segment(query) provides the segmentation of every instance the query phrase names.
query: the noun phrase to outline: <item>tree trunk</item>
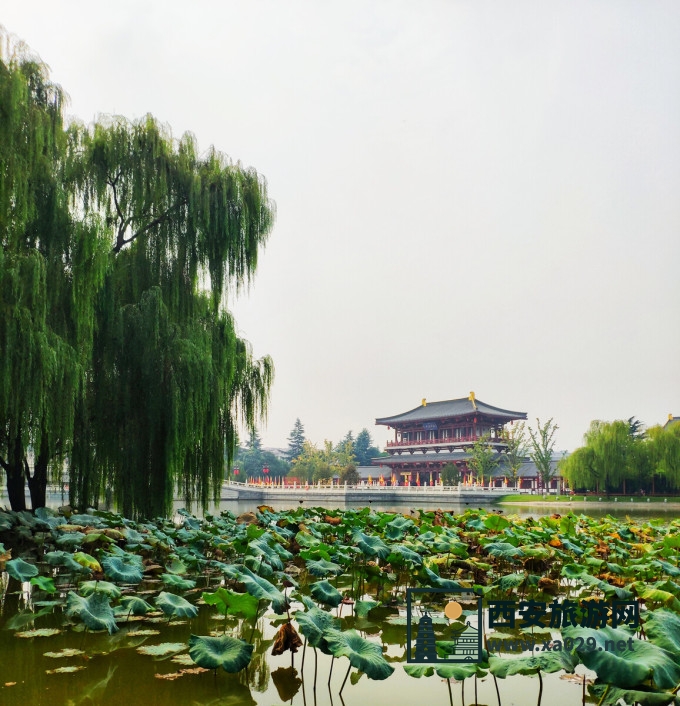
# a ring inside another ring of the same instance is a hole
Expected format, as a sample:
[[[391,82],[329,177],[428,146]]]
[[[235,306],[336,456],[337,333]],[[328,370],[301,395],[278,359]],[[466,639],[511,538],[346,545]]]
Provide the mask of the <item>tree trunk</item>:
[[[2,463],[7,479],[7,491],[11,509],[14,511],[19,511],[26,510],[24,470],[23,460],[23,446],[20,432],[17,431],[14,442],[10,442],[8,451],[9,453],[7,461]]]
[[[47,472],[49,456],[49,445],[44,433],[41,441],[39,453],[36,458],[32,477],[26,467],[26,475],[30,493],[32,510],[46,506],[46,498]]]

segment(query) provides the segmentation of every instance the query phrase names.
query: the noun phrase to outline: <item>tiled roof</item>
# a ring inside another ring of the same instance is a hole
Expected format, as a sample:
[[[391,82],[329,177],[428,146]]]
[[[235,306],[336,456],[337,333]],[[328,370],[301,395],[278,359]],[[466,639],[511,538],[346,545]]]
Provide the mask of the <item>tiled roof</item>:
[[[407,412],[389,417],[377,418],[375,424],[392,426],[407,422],[417,422],[450,417],[456,417],[477,414],[504,418],[507,421],[526,419],[528,415],[524,412],[511,411],[489,405],[479,400],[472,400],[468,398],[460,398],[458,399],[435,402],[429,402],[425,405],[421,405]]]

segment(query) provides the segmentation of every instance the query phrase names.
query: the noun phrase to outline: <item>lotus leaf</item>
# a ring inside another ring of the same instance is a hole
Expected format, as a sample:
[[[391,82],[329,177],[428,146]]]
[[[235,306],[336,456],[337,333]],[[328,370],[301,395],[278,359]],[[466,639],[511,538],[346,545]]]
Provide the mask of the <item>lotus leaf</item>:
[[[482,664],[474,663],[472,664],[444,664],[437,667],[436,670],[438,676],[445,679],[454,679],[458,681],[462,681],[467,678],[474,676],[483,677],[489,672],[483,668]]]
[[[342,602],[342,594],[326,580],[321,580],[310,585],[310,592],[314,599],[321,603],[328,605],[332,607],[336,607]]]
[[[35,566],[26,562],[20,558],[18,558],[6,562],[5,569],[9,576],[21,582],[28,582],[32,578],[37,576],[39,572]]]
[[[130,614],[137,616],[146,614],[153,611],[153,607],[139,596],[124,596],[120,601],[123,611],[129,615]]]
[[[79,589],[82,595],[87,596],[96,592],[104,594],[115,600],[119,598],[122,594],[121,589],[113,583],[106,581],[92,581],[86,581],[80,584]]]
[[[248,593],[254,596],[259,600],[271,601],[274,611],[278,614],[282,614],[287,608],[288,602],[284,594],[271,583],[265,579],[255,574],[245,567],[240,574],[239,581],[244,584]]]
[[[135,562],[134,564],[127,561],[123,557],[117,556],[106,556],[102,561],[102,565],[107,576],[115,581],[130,584],[137,584],[141,582],[143,577],[142,568]]]
[[[341,631],[330,629],[324,635],[331,653],[336,657],[347,656],[352,666],[367,674],[370,679],[381,680],[385,679],[393,673],[394,669],[384,658],[381,646],[366,639],[353,630]]]
[[[191,579],[185,579],[175,574],[170,574],[166,573],[161,575],[161,579],[163,583],[172,588],[176,588],[183,591],[196,587],[196,581]]]
[[[53,651],[44,653],[45,657],[57,659],[60,658],[66,658],[80,655],[85,654],[84,651],[74,648],[64,648],[56,652]]]
[[[326,641],[324,637],[325,632],[330,629],[339,627],[340,623],[333,615],[315,606],[305,612],[299,611],[295,612],[295,617],[301,632],[308,639],[309,643],[312,647],[319,647],[324,652],[329,654]]]
[[[572,653],[564,651],[549,651],[535,655],[510,658],[500,658],[493,656],[489,657],[490,672],[495,676],[502,679],[517,674],[534,674],[540,671],[544,673],[552,673],[562,670],[573,672],[574,668],[578,663],[578,658]]]
[[[138,653],[160,658],[165,658],[184,652],[187,648],[187,643],[175,643],[167,642],[154,645],[145,645],[137,648]]]
[[[247,619],[253,619],[257,616],[259,602],[257,598],[249,594],[242,594],[220,587],[213,593],[203,593],[202,597],[205,603],[214,606],[223,616],[232,615],[239,615]]]
[[[596,697],[598,706],[619,706],[622,700],[625,704],[634,704],[637,706],[663,706],[676,703],[674,694],[630,689],[623,689],[608,684],[606,685],[598,684],[590,688],[591,693]]]
[[[247,667],[250,662],[254,646],[242,640],[228,636],[216,637],[191,635],[189,641],[189,653],[193,661],[198,665],[207,669],[217,669],[221,667],[229,673],[236,673]]]
[[[373,609],[381,605],[381,602],[374,601],[369,599],[370,600],[358,600],[355,604],[354,611],[356,616],[361,617],[367,617],[368,613]]]
[[[289,619],[279,627],[274,639],[274,645],[272,651],[272,655],[277,656],[288,650],[293,653],[297,652],[298,648],[302,646],[303,642]]]
[[[72,591],[69,591],[67,598],[66,614],[71,617],[79,617],[87,627],[92,630],[101,630],[106,629],[110,634],[118,630],[113,612],[107,597],[103,592],[95,592],[87,598],[80,596]]]
[[[167,615],[173,615],[179,617],[183,617],[194,618],[198,613],[198,609],[185,599],[177,595],[165,592],[161,592],[155,600],[156,606],[162,610]]]
[[[432,676],[434,673],[434,667],[424,664],[404,664],[403,667],[404,671],[410,676],[415,678],[428,677]]]
[[[306,566],[308,572],[317,577],[323,577],[331,574],[338,575],[343,573],[344,569],[340,565],[327,561],[324,558],[319,560],[311,560],[307,561]]]
[[[272,680],[282,702],[291,701],[298,692],[303,680],[299,678],[297,670],[293,667],[280,667],[271,673]]]
[[[418,566],[422,565],[422,557],[416,552],[402,545],[392,545],[390,548],[391,553],[388,555],[387,560],[390,563],[396,563],[395,558],[412,566]]]
[[[77,531],[72,532],[67,532],[56,538],[56,543],[61,547],[73,548],[81,545],[86,536],[84,533]]]
[[[357,546],[363,555],[370,558],[378,557],[384,560],[390,553],[390,549],[379,537],[367,535],[360,531],[353,532],[353,538]]]
[[[93,571],[98,572],[102,572],[102,567],[96,559],[90,555],[84,552],[77,552],[73,554],[73,558],[77,563],[86,568]]]
[[[632,637],[626,630],[607,626],[598,629],[569,627],[563,630],[563,638],[574,638],[581,637],[585,641],[592,638],[596,646],[594,650],[577,649],[576,651],[586,667],[596,672],[600,680],[627,689],[637,687],[651,677],[658,688],[665,689],[673,688],[680,680],[680,667],[675,661],[674,655],[653,643]],[[622,649],[615,651],[607,651],[607,645],[626,645]]]
[[[36,586],[40,590],[44,591],[47,593],[52,594],[56,592],[54,581],[51,577],[39,576],[35,576],[30,579],[30,584]]]
[[[43,628],[41,629],[35,629],[27,631],[15,633],[15,637],[23,638],[46,637],[50,637],[60,633],[61,630],[54,628]]]

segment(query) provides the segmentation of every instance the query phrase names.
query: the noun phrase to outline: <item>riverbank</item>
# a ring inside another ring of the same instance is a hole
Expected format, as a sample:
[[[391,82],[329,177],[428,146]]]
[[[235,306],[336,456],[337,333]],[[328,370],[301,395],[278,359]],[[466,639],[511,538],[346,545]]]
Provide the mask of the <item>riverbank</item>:
[[[620,496],[585,496],[579,495],[543,496],[511,495],[496,499],[496,504],[500,505],[549,508],[558,511],[568,511],[572,509],[584,510],[605,509],[615,509],[621,511],[632,510],[636,511],[653,510],[680,510],[680,497],[674,497],[664,498],[660,497]]]

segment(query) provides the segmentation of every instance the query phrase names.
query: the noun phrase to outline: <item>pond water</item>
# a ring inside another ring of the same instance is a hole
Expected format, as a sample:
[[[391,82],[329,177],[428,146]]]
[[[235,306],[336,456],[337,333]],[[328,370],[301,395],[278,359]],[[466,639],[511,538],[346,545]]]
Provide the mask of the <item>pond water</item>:
[[[298,706],[353,705],[390,706],[451,703],[446,681],[434,676],[415,679],[404,672],[406,629],[382,631],[368,620],[350,618],[343,627],[354,627],[379,644],[396,669],[386,681],[373,681],[363,676],[356,684],[348,681],[340,698],[339,692],[347,670],[347,659],[336,660],[328,686],[331,658],[319,652],[316,658],[317,680],[314,690],[315,654],[307,648],[302,668],[302,649],[291,659],[290,651],[276,657],[270,654],[279,616],[269,612],[260,617],[254,629],[252,623],[230,619],[227,627],[236,635],[255,643],[254,658],[247,669],[237,674],[180,672],[189,667],[170,658],[160,659],[138,653],[140,647],[162,643],[187,643],[191,634],[206,635],[223,627],[206,605],[193,620],[170,620],[163,618],[120,624],[120,630],[112,635],[91,632],[65,625],[60,610],[29,619],[42,610],[40,604],[33,605],[29,584],[22,584],[3,573],[0,586],[2,601],[0,617],[0,704],[6,706],[44,705],[49,706],[76,706],[92,704],[138,706],[242,706],[276,706],[286,703]],[[582,702],[582,686],[577,679],[553,674],[543,676],[543,703],[552,706],[579,706]],[[521,706],[537,703],[539,680],[521,675],[497,681],[503,706]],[[489,676],[476,681],[467,678],[463,703],[460,683],[452,682],[452,704],[497,704],[498,700],[493,679]],[[676,512],[641,507],[633,513],[627,508],[616,515],[645,519],[656,517],[675,518]],[[55,627],[63,630],[54,637],[17,638],[17,629],[24,620],[22,629]],[[526,517],[553,513],[555,507],[502,507],[504,513]],[[251,504],[231,501],[210,510],[229,510],[236,514],[254,509]],[[373,505],[372,509],[403,512],[420,507],[413,503],[408,506]],[[67,649],[79,651],[74,656],[58,658],[45,655]],[[159,585],[142,584],[138,591],[159,591]],[[71,673],[49,673],[59,667],[79,668]],[[592,516],[606,515],[609,510],[587,509]],[[581,664],[575,673],[593,677]],[[157,629],[158,635],[134,634]],[[273,504],[275,510],[288,509],[281,505]]]

